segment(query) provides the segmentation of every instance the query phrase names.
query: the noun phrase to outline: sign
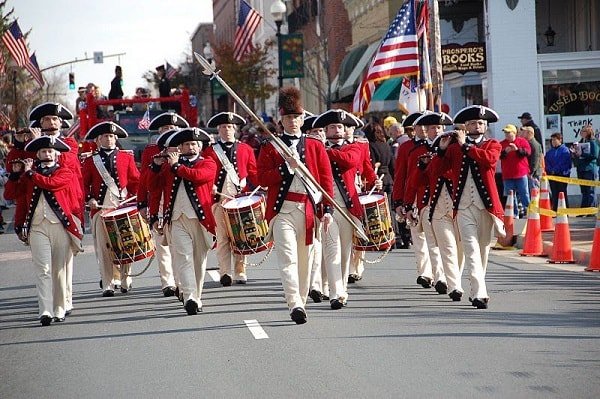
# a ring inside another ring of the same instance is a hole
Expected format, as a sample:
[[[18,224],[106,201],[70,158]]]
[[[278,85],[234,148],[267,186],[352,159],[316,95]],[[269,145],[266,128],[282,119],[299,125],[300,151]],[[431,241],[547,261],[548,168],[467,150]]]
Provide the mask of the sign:
[[[304,77],[303,56],[303,38],[302,34],[290,34],[286,35],[280,35],[279,52],[281,70],[279,75],[283,78],[300,78]]]
[[[454,43],[441,46],[442,68],[443,74],[456,73],[464,74],[468,72],[486,72],[486,54],[485,43],[476,43],[472,42],[461,45]]]
[[[593,126],[596,136],[600,129],[600,115],[582,115],[578,116],[562,116],[562,123],[563,143],[571,143],[579,141],[581,139],[580,134],[582,127],[589,124]]]
[[[212,95],[215,97],[220,97],[218,96],[229,94],[226,90],[217,79],[213,79],[209,82],[211,82],[212,88]]]
[[[558,113],[567,105],[571,103],[578,102],[582,102],[586,103],[588,102],[595,101],[600,102],[600,91],[587,90],[583,90],[578,92],[571,92],[559,97],[553,104],[548,107],[548,112],[554,113]]]
[[[101,52],[94,52],[93,56],[95,65],[96,64],[102,64],[103,62],[103,52],[99,51]]]

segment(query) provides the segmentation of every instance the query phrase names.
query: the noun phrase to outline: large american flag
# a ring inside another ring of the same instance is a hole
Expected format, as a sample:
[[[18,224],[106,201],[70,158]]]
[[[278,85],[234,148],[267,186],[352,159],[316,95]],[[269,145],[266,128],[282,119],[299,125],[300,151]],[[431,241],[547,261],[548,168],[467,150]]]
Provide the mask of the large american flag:
[[[251,7],[245,0],[240,0],[240,10],[235,34],[234,45],[234,57],[236,61],[240,61],[243,56],[252,49],[252,42],[253,36],[259,25],[263,17]]]
[[[353,112],[363,114],[367,109],[378,82],[395,77],[417,75],[419,71],[419,59],[415,19],[415,11],[414,0],[408,0],[401,7],[383,39],[355,95],[353,103]]]
[[[138,125],[138,129],[143,130],[148,130],[148,129],[150,125],[150,118],[149,109],[146,109],[146,111],[143,116],[143,118],[139,121]]]
[[[10,26],[8,30],[6,30],[2,37],[2,40],[6,46],[8,50],[16,62],[18,66],[22,67],[29,63],[29,54],[25,40],[17,21],[14,21]]]
[[[37,61],[35,53],[33,53],[29,59],[29,62],[25,64],[25,68],[30,72],[32,76],[40,86],[41,87],[45,86],[44,85],[44,80]]]

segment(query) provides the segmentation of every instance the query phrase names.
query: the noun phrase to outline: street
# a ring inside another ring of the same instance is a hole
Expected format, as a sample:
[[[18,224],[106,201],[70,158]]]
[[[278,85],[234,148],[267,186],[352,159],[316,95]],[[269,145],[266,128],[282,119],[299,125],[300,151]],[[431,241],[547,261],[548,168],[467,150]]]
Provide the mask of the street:
[[[361,398],[369,397],[522,398],[598,398],[600,390],[596,382],[600,376],[600,274],[584,272],[581,266],[548,266],[542,258],[521,258],[513,252],[492,252],[487,279],[491,298],[489,310],[475,310],[467,300],[469,285],[465,273],[463,280],[466,292],[462,302],[453,302],[446,296],[417,286],[413,253],[409,250],[393,250],[381,263],[367,266],[363,280],[351,285],[348,307],[335,311],[325,302],[317,304],[308,299],[308,324],[295,325],[288,317],[274,254],[262,266],[248,270],[249,284],[222,288],[214,271],[207,274],[203,297],[204,313],[189,317],[175,297],[162,297],[156,264],[135,280],[132,292],[102,299],[98,284],[99,276],[89,234],[85,238],[86,252],[75,258],[74,285],[74,311],[65,321],[43,329],[37,319],[37,302],[29,251],[11,234],[0,236],[0,355],[2,359],[0,397],[5,398],[187,397],[319,398],[336,397]],[[208,267],[215,267],[214,251],[209,258]],[[133,266],[137,272],[145,266],[145,260]]]

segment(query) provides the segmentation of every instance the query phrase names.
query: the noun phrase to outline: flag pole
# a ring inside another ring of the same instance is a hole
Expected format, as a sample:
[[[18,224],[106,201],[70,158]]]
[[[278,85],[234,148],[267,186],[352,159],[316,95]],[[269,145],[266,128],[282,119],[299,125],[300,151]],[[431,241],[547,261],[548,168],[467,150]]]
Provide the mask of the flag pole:
[[[441,98],[443,91],[443,80],[441,56],[441,42],[439,16],[439,6],[437,0],[429,0],[430,4],[430,20],[431,38],[430,45],[432,50],[431,53],[433,55],[432,70],[432,97],[434,98],[439,110],[441,111]]]

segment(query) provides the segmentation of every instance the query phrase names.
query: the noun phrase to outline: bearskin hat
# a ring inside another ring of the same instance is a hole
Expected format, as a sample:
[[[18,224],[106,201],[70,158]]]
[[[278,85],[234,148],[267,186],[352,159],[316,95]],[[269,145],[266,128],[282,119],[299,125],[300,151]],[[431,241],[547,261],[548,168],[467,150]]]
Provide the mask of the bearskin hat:
[[[304,112],[303,106],[302,104],[300,91],[294,86],[290,87],[282,88],[279,93],[279,111],[281,116],[289,114],[303,114]]]

